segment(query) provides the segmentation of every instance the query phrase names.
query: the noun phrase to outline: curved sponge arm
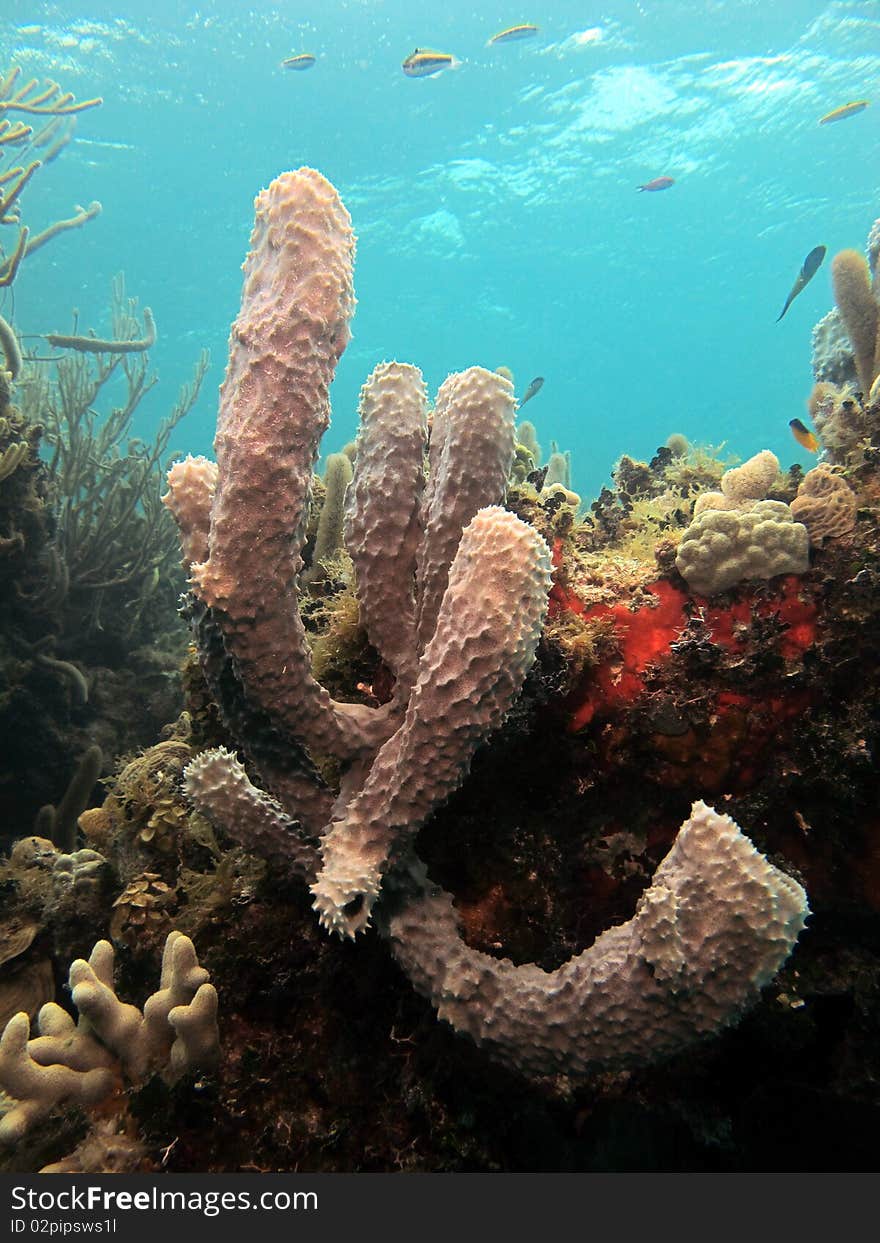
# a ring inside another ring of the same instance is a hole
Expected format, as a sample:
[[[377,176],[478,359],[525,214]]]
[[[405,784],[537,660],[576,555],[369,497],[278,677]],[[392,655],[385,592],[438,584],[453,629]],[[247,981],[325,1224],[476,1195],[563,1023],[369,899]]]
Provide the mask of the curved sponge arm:
[[[440,1016],[505,1062],[534,1077],[562,1073],[577,1079],[596,1068],[645,1064],[671,1054],[735,1021],[786,961],[809,914],[805,890],[761,855],[728,817],[697,801],[630,921],[604,933],[589,948],[551,973],[530,964],[519,966],[472,949],[463,941],[450,896],[430,885],[420,864],[410,863],[411,896],[382,924],[395,956],[417,990],[433,1002]]]

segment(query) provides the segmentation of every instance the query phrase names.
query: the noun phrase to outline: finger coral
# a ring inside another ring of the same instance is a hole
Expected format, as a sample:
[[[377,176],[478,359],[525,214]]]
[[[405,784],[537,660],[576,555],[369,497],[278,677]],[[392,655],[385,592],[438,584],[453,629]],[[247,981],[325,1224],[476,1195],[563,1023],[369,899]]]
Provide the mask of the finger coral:
[[[39,1036],[29,1040],[29,1018],[22,1012],[9,1020],[0,1039],[0,1088],[12,1101],[0,1123],[0,1142],[15,1143],[37,1122],[59,1105],[93,1106],[108,1097],[124,1082],[139,1084],[159,1070],[169,1081],[192,1069],[211,1067],[219,1055],[216,991],[208,981],[208,972],[200,966],[191,940],[177,932],[171,932],[165,942],[159,991],[149,996],[142,1011],[119,1000],[113,988],[114,953],[110,942],[98,941],[88,961],[78,959],[71,965],[69,980],[73,1002],[80,1014],[78,1022],[54,1002],[43,1005],[38,1017]]]

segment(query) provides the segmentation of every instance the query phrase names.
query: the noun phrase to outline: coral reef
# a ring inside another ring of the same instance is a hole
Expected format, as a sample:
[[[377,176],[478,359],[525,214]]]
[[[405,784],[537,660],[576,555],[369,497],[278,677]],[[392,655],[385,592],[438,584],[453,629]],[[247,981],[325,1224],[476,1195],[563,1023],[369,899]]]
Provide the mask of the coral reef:
[[[347,218],[331,186],[310,169],[278,178],[259,198],[240,314],[232,335],[218,423],[216,488],[208,511],[210,464],[192,461],[170,472],[168,504],[181,521],[184,554],[208,555],[189,566],[203,669],[221,704],[225,723],[272,793],[261,792],[229,751],[205,751],[186,767],[186,792],[197,808],[249,849],[279,859],[308,879],[322,925],[352,939],[373,917],[417,989],[433,999],[441,1014],[525,1073],[582,1075],[596,1063],[650,1059],[731,1021],[785,960],[807,910],[802,889],[771,869],[764,872],[768,904],[789,913],[776,925],[751,888],[750,952],[737,954],[744,968],[713,993],[676,898],[680,862],[708,823],[724,877],[706,903],[724,905],[723,889],[745,883],[754,849],[731,849],[737,829],[703,808],[682,828],[657,891],[646,896],[632,924],[607,935],[589,952],[549,976],[536,967],[486,963],[465,947],[450,898],[432,885],[412,848],[417,831],[462,782],[478,743],[503,723],[534,659],[550,587],[547,545],[530,527],[492,502],[503,498],[514,455],[511,384],[475,367],[444,382],[433,410],[427,484],[422,473],[426,428],[424,386],[415,368],[394,363],[378,366],[362,390],[355,470],[346,505],[345,542],[354,565],[362,624],[394,680],[388,700],[371,711],[331,700],[313,679],[295,592],[312,464],[327,417],[327,386],[346,338],[351,301],[351,238]],[[242,724],[241,695],[320,768],[329,755],[345,763],[335,803],[302,759],[297,773],[271,768]],[[730,477],[731,504],[765,487],[759,465]],[[645,973],[656,980],[655,1005],[639,1016],[626,997],[645,994]],[[629,1042],[600,1018],[607,1005],[631,1028]],[[268,416],[292,390],[298,396],[286,418]],[[683,971],[692,975],[684,1018],[678,1000]],[[273,580],[254,573],[262,564],[279,567]],[[284,497],[267,513],[264,495]],[[218,661],[216,630],[229,657]],[[311,835],[320,829],[319,858]],[[288,486],[273,483],[283,469]],[[566,997],[555,1011],[549,998]]]
[[[0,729],[10,742],[0,774],[3,838],[27,833],[39,809],[61,800],[75,759],[97,744],[107,755],[146,744],[179,708],[175,679],[184,636],[175,612],[179,590],[175,534],[158,499],[168,435],[195,399],[207,360],[202,358],[192,382],[151,446],[132,435],[132,419],[141,400],[154,384],[144,352],[155,341],[155,326],[147,310],[141,330],[135,301],[127,297],[120,277],[113,289],[112,332],[103,336],[78,332],[48,335],[49,344],[65,353],[41,360],[20,345],[21,323],[0,317],[0,616]],[[81,114],[101,104],[101,98],[78,100],[54,81],[39,83],[14,66],[0,79],[0,227],[0,286],[13,288],[32,255],[61,234],[84,226],[102,211],[97,201],[45,224],[38,220],[45,168],[69,145]],[[75,815],[65,816],[64,833],[76,834]]]
[[[173,467],[168,487],[192,584],[186,607],[196,643],[185,670],[186,710],[155,747],[120,760],[103,804],[78,817],[89,848],[64,855],[34,836],[18,843],[0,872],[5,907],[0,936],[0,992],[31,1015],[53,996],[65,965],[102,935],[114,942],[124,995],[145,996],[170,929],[194,939],[223,999],[223,1065],[194,1084],[133,1086],[89,1111],[61,1110],[0,1156],[4,1168],[220,1170],[867,1169],[876,1128],[880,999],[876,660],[880,654],[880,452],[872,406],[851,396],[854,432],[805,479],[762,455],[733,472],[718,450],[673,441],[646,463],[625,455],[583,520],[560,488],[547,489],[512,442],[505,378],[475,369],[447,382],[430,421],[417,370],[384,363],[363,386],[357,464],[344,507],[343,544],[321,582],[302,588],[313,561],[324,484],[312,473],[351,296],[348,221],[326,184],[312,174],[262,197],[221,414],[217,465],[194,458]],[[793,574],[737,582],[709,600],[694,595],[675,563],[691,515],[735,515],[769,502],[812,517],[811,557]],[[315,897],[345,933],[373,924],[354,944],[325,936],[310,905]],[[77,676],[42,662],[46,682],[77,696]],[[262,430],[245,416],[251,399],[268,419]],[[522,570],[529,549],[542,588]]]
[[[351,305],[351,228],[333,189],[311,170],[281,177],[261,196],[218,422],[218,482],[211,508],[207,559],[191,566],[194,595],[218,623],[245,695],[315,755],[343,757],[351,770],[322,845],[323,866],[312,888],[324,923],[349,936],[366,926],[387,862],[463,776],[478,741],[502,720],[533,658],[549,585],[549,560],[544,543],[515,517],[491,506],[504,492],[513,452],[513,396],[509,381],[477,368],[448,379],[439,392],[433,418],[430,483],[419,496],[427,421],[421,379],[413,367],[379,366],[363,389],[352,507],[345,523],[366,631],[396,678],[394,700],[379,711],[332,701],[313,678],[295,594],[312,461],[329,418],[326,394],[335,361],[344,346]],[[325,789],[307,775],[269,774],[260,763],[270,787],[308,827],[329,819],[331,803]],[[444,764],[433,764],[433,780],[408,781],[427,748],[439,759],[430,737],[445,712],[454,723]],[[255,412],[285,405],[291,390],[298,396],[284,421],[253,417]],[[250,499],[280,492],[286,497],[271,517]],[[256,581],[251,569],[264,558],[278,570],[275,579]],[[480,609],[468,606],[477,573],[484,593]],[[172,499],[183,483],[183,473],[173,470],[168,480]],[[258,401],[240,376],[253,374],[262,391]],[[420,500],[424,538],[414,541]],[[368,832],[381,807],[383,832]],[[407,579],[414,572],[420,588],[414,598]],[[447,674],[458,663],[461,680]]]
[[[203,351],[190,384],[183,387],[171,414],[161,422],[150,445],[132,437],[132,422],[141,401],[157,382],[144,353],[107,352],[102,348],[94,357],[76,352],[51,364],[26,364],[20,383],[22,412],[26,418],[42,424],[57,508],[57,530],[49,550],[49,574],[60,580],[57,612],[61,612],[62,628],[88,635],[101,628],[105,646],[112,617],[121,642],[128,646],[152,608],[157,588],[167,594],[165,608],[176,599],[175,573],[177,556],[172,527],[159,501],[162,464],[171,434],[195,403],[207,367],[208,357]],[[113,284],[111,311],[115,343],[125,343],[137,329],[137,301],[127,296],[121,274]],[[104,414],[99,413],[99,402],[121,396],[121,401]],[[121,381],[122,394],[113,393],[113,382]]]
[[[132,436],[132,422],[141,400],[156,382],[144,353],[74,353],[46,363],[23,357],[13,388],[21,405],[6,404],[0,422],[0,542],[4,573],[0,587],[0,727],[11,740],[6,765],[27,780],[0,782],[0,799],[7,833],[20,834],[31,827],[39,807],[60,801],[76,758],[96,746],[108,757],[149,743],[179,708],[178,670],[186,635],[177,615],[177,601],[185,583],[179,570],[175,527],[159,500],[169,436],[196,400],[208,358],[200,358],[192,384],[183,388],[176,405],[149,445]],[[118,277],[114,283],[111,313],[114,339],[126,340],[136,331],[137,306]],[[65,833],[74,834],[82,805],[65,820]],[[52,834],[46,823],[37,832]]]

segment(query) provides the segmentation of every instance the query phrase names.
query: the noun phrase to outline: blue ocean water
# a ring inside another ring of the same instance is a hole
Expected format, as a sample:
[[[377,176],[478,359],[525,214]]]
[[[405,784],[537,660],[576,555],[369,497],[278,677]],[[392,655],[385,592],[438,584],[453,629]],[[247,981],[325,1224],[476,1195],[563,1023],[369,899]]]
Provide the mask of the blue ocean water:
[[[358,238],[354,334],[333,388],[333,424],[322,451],[336,450],[355,433],[358,389],[376,361],[394,357],[420,365],[432,391],[449,372],[474,363],[512,368],[519,394],[536,374],[546,383],[527,410],[545,447],[552,437],[573,453],[573,485],[586,499],[596,494],[622,451],[646,457],[674,431],[742,457],[768,446],[786,463],[811,460],[788,433],[810,389],[810,329],[831,305],[827,262],[780,323],[774,322],[805,256],[815,245],[861,248],[879,208],[876,177],[880,100],[856,117],[819,127],[820,116],[851,100],[873,97],[880,74],[880,7],[875,0],[630,0],[428,4],[418,0],[305,0],[287,5],[216,3],[139,2],[15,3],[0,16],[0,65],[20,64],[26,75],[55,78],[81,99],[100,93],[105,104],[80,116],[75,142],[25,191],[26,218],[38,228],[97,198],[104,213],[85,228],[57,238],[25,263],[13,289],[16,324],[22,332],[64,331],[76,306],[80,323],[106,332],[112,274],[124,269],[128,291],[154,310],[160,336],[151,356],[162,382],[143,405],[141,434],[167,413],[202,347],[210,348],[213,365],[197,406],[176,432],[176,449],[210,453],[229,325],[236,314],[255,194],[282,170],[309,163],[333,180],[351,213]],[[417,45],[455,54],[461,66],[424,79],[404,76],[400,63]],[[524,20],[540,26],[536,38],[488,48],[490,35]],[[303,73],[280,68],[284,56],[312,52],[316,65]],[[676,179],[667,191],[637,194],[635,187],[661,175]]]

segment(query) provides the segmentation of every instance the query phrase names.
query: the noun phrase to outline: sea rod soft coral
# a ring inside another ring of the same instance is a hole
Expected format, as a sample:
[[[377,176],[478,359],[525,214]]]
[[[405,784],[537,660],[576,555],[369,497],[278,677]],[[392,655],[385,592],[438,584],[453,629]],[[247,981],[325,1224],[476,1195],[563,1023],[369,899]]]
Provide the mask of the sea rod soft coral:
[[[289,867],[309,882],[322,924],[351,938],[373,919],[415,985],[457,1027],[527,1074],[581,1073],[595,1063],[651,1060],[733,1020],[788,957],[807,912],[804,890],[756,853],[733,822],[698,804],[632,919],[553,973],[486,957],[464,944],[451,897],[432,885],[412,846],[419,827],[463,780],[477,746],[504,721],[534,658],[547,607],[551,558],[540,535],[502,507],[514,450],[514,396],[508,379],[477,367],[447,378],[437,395],[429,439],[424,387],[417,369],[393,362],[378,366],[362,389],[356,469],[346,502],[345,543],[354,563],[363,626],[396,680],[391,701],[375,709],[334,701],[314,679],[296,599],[310,483],[321,436],[329,421],[328,388],[348,335],[354,243],[347,214],[332,186],[311,169],[281,175],[258,199],[240,314],[233,327],[218,422],[216,471],[205,459],[190,459],[170,471],[168,503],[178,520],[192,585],[190,609],[205,675],[231,732],[265,789],[258,789],[234,755],[220,748],[201,754],[186,768],[186,790],[197,807],[249,848]],[[341,763],[340,791],[335,798],[317,773],[329,756]]]

